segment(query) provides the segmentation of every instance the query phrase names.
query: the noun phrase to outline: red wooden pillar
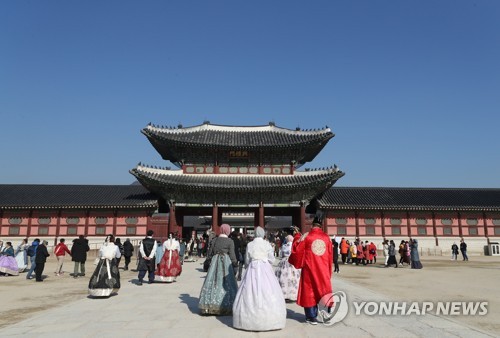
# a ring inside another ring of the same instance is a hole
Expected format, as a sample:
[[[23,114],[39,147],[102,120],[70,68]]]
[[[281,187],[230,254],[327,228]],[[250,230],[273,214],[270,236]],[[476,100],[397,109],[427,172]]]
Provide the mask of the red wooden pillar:
[[[439,242],[436,229],[436,220],[435,213],[433,210],[432,215],[432,219],[433,229],[435,240],[435,245],[438,246],[439,246]]]
[[[258,214],[259,212],[258,219],[258,226],[264,228],[265,224],[264,209],[263,203],[261,202],[259,206]]]
[[[169,237],[168,236],[170,232],[175,232],[176,224],[176,217],[175,204],[173,201],[170,205],[169,212],[169,220],[168,224],[167,233],[165,237]]]
[[[84,226],[84,236],[87,237],[88,235],[89,222],[90,214],[90,209],[87,209],[86,214]],[[78,224],[77,227],[77,234],[76,234],[78,237]],[[94,234],[95,236],[95,232],[94,230]]]
[[[462,219],[461,221],[461,217],[462,215],[459,211],[458,213],[458,217],[459,233],[459,237],[462,238],[463,238]]]
[[[306,231],[306,221],[305,204],[303,203],[301,203],[299,210],[299,226],[301,233],[305,233]]]
[[[33,212],[32,208],[29,212],[28,216],[29,218],[28,217],[28,222],[27,237],[29,238],[31,235],[31,230],[32,220]]]
[[[219,211],[218,206],[216,202],[213,203],[212,212],[212,231],[213,231],[218,235],[220,234],[219,219]]]
[[[359,215],[358,211],[355,211],[355,237],[358,238],[359,238]]]
[[[57,244],[58,237],[60,236],[60,224],[62,213],[62,209],[59,209],[56,224],[56,235],[54,241],[54,246],[58,245]]]
[[[408,210],[407,213],[407,231],[408,235],[406,235],[410,238],[412,237],[410,219],[410,214]],[[417,233],[418,235],[418,232]]]
[[[112,232],[115,237],[118,237],[116,236],[117,220],[118,214],[118,210],[115,209],[113,212],[113,230]]]

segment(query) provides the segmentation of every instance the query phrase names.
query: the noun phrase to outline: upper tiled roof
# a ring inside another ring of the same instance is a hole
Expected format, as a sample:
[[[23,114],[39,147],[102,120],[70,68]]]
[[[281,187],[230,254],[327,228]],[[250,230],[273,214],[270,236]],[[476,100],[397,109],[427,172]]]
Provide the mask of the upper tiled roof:
[[[262,152],[282,153],[284,148],[297,148],[296,158],[289,159],[302,163],[312,160],[334,135],[328,127],[316,130],[302,130],[298,128],[294,130],[278,127],[271,123],[265,126],[224,126],[205,123],[197,126],[173,128],[149,125],[142,130],[156,150],[161,154],[163,159],[168,160],[174,163],[182,161],[196,160],[196,158],[189,159],[189,157],[200,157],[200,153],[215,150],[246,150],[254,153],[249,159],[256,160],[255,153]]]
[[[141,131],[149,137],[162,139],[166,141],[194,145],[198,147],[207,147],[220,146],[246,148],[248,149],[258,147],[280,147],[301,144],[324,142],[334,136],[330,128],[326,127],[322,129],[312,130],[294,130],[278,127],[273,124],[262,126],[229,126],[215,125],[206,123],[201,125],[189,127],[174,128],[155,126],[150,124]]]
[[[9,184],[5,185],[0,185],[0,209],[20,209],[35,208],[40,209],[51,208],[49,209],[58,208],[64,209],[71,208],[153,208],[157,207],[157,197],[151,193],[141,185],[41,185],[19,184]]]
[[[327,209],[346,209],[405,210],[441,210],[500,211],[500,189],[460,188],[396,188],[364,187],[333,187],[327,190],[319,201],[320,208]]]

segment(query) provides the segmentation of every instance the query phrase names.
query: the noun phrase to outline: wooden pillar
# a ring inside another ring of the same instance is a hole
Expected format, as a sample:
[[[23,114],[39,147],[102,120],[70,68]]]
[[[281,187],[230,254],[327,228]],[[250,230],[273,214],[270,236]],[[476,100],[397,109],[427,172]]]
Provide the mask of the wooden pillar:
[[[386,235],[385,228],[385,215],[383,211],[381,211],[381,223],[382,235],[384,242],[385,240]]]
[[[299,212],[299,226],[301,233],[305,233],[306,231],[306,218],[305,207],[305,203],[303,202],[301,202]]]
[[[31,208],[28,214],[28,222],[27,237],[29,238],[31,235],[31,231],[32,233],[31,229],[32,221],[33,211]]]
[[[435,246],[439,246],[439,242],[436,229],[436,220],[435,213],[433,210],[432,215],[432,219],[433,229],[435,240]]]
[[[220,234],[219,219],[219,211],[218,206],[216,202],[213,203],[212,212],[212,231],[213,231],[218,235]]]
[[[411,233],[410,216],[410,214],[408,210],[407,212],[407,234],[408,232],[407,236],[411,238],[412,234]]]
[[[180,230],[183,225],[183,224],[185,209],[180,209],[182,210],[176,210],[176,219],[174,228],[170,231],[173,232],[174,236],[178,236],[180,231],[180,235],[182,235],[182,231]]]
[[[358,238],[359,238],[359,215],[358,211],[355,211],[355,237]]]
[[[484,236],[485,236],[487,240],[487,244],[490,244],[490,242],[488,230],[486,218],[487,216],[485,211],[483,211],[483,222],[484,232]]]
[[[84,234],[85,238],[88,234],[89,221],[90,215],[90,209],[87,209],[86,214],[85,221]],[[76,225],[77,227],[77,231],[76,235],[78,236],[78,225]]]
[[[265,224],[264,207],[262,202],[260,202],[259,207],[258,221],[258,225],[263,228],[265,227]]]
[[[117,236],[116,235],[117,221],[118,211],[116,208],[113,212],[113,228],[112,232],[116,239]]]
[[[169,219],[166,237],[168,237],[168,236],[170,232],[174,232],[176,225],[176,217],[175,202],[171,202],[170,204],[169,211]],[[162,236],[164,235],[166,234],[162,234]]]
[[[57,244],[58,237],[60,236],[60,226],[62,213],[62,209],[59,209],[56,223],[56,235],[54,241],[54,246],[58,245]]]
[[[459,233],[459,237],[462,238],[463,238],[462,222],[461,218],[461,214],[462,213],[458,212],[458,217]]]

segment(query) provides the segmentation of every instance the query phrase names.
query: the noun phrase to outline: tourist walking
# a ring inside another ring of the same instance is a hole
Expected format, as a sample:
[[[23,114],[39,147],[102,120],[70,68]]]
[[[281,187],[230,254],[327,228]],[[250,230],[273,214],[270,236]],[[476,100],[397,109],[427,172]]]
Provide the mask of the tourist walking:
[[[457,260],[458,252],[459,254],[459,249],[458,245],[454,242],[451,248],[452,256],[451,260]]]
[[[124,253],[124,248],[120,238],[116,238],[114,242],[115,244],[118,248],[120,252],[120,257],[117,257],[116,260],[116,264],[119,269],[120,262],[122,257]]]
[[[44,240],[38,247],[36,251],[36,255],[35,259],[36,265],[35,270],[36,282],[41,282],[43,281],[42,276],[43,271],[45,266],[46,260],[50,255],[48,252],[47,245],[48,245],[48,241]]]
[[[463,237],[460,242],[460,250],[462,254],[463,258],[464,261],[468,261],[467,249],[467,245],[464,240]]]
[[[359,263],[357,256],[357,245],[355,241],[350,245],[348,259],[348,263],[351,262],[354,266],[354,264],[358,265]]]
[[[236,266],[237,262],[234,250],[234,242],[228,237],[231,231],[229,224],[222,224],[220,228],[221,234],[216,238],[212,242],[207,253],[207,257],[211,262],[203,285],[200,294],[198,306],[202,315],[231,315],[234,301],[238,288],[234,273],[233,266]]]
[[[156,266],[155,257],[157,246],[157,242],[153,238],[154,230],[148,230],[146,238],[142,240],[139,249],[139,260],[137,269],[138,271],[138,280],[137,285],[142,286],[144,277],[148,274],[148,284],[152,284],[154,282],[155,274],[155,268]]]
[[[255,239],[247,245],[247,251],[245,257],[245,261],[247,268],[243,279],[237,293],[233,307],[233,327],[244,330],[251,331],[265,331],[283,329],[285,326],[287,313],[286,308],[285,301],[281,293],[281,288],[273,271],[272,263],[275,261],[275,254],[270,243],[264,240],[265,232],[261,226],[255,229]]]
[[[183,265],[184,258],[185,256],[186,248],[186,244],[184,240],[184,239],[181,238],[179,242],[180,247],[179,252],[179,257],[181,265]],[[206,246],[205,247],[206,249]],[[205,254],[206,256],[206,253]]]
[[[386,267],[389,267],[394,264],[396,269],[398,267],[398,263],[396,259],[396,249],[395,242],[392,240],[390,240],[388,248],[388,258],[387,262]]]
[[[28,261],[27,260],[27,253],[28,241],[27,239],[23,239],[21,243],[17,248],[15,252],[15,256],[16,262],[18,266],[18,270],[20,273],[25,271],[26,270]]]
[[[36,251],[40,243],[40,239],[36,238],[32,243],[27,249],[27,256],[29,257],[30,261],[30,268],[27,274],[26,279],[33,279],[32,275],[35,270],[36,266]]]
[[[370,260],[370,264],[376,264],[377,260],[377,249],[376,245],[372,242],[370,242],[369,247]]]
[[[384,263],[384,266],[388,267],[389,253],[389,244],[387,240],[385,240],[382,242],[383,250],[383,254],[385,259]]]
[[[418,243],[417,239],[410,239],[411,261],[411,268],[414,269],[422,269],[423,266],[422,265],[419,258],[418,247]]]
[[[95,297],[109,297],[112,293],[117,293],[120,288],[120,276],[117,261],[117,259],[121,257],[121,253],[118,246],[115,243],[114,236],[109,234],[106,238],[104,243],[101,247],[98,254],[99,261],[90,279],[88,287],[89,295]]]
[[[54,249],[54,253],[56,257],[57,261],[57,264],[55,272],[56,276],[60,276],[61,275],[65,273],[62,269],[63,266],[66,253],[70,254],[71,256],[71,253],[68,248],[65,244],[65,239],[61,237],[60,241]]]
[[[164,254],[164,248],[161,242],[162,241],[157,240],[156,242],[157,246],[155,256],[156,271],[157,270],[159,269],[159,266]]]
[[[332,240],[333,244],[333,258],[334,268],[334,272],[339,273],[339,265],[338,261],[339,251],[339,243],[334,239]]]
[[[283,294],[285,301],[295,302],[297,298],[301,271],[288,262],[288,259],[291,253],[293,242],[293,236],[289,234],[286,238],[286,242],[282,246],[279,254],[281,259],[276,269],[275,274],[277,278]]]
[[[79,237],[73,240],[73,244],[71,250],[72,261],[74,262],[74,267],[73,278],[77,278],[80,276],[85,276],[85,263],[87,259],[87,253],[90,249],[87,238],[86,240],[83,235],[79,235]]]
[[[297,268],[302,268],[300,280],[297,303],[299,306],[303,306],[307,322],[315,326],[318,322],[318,304],[322,297],[328,295],[332,295],[332,287],[331,282],[333,257],[331,241],[328,235],[324,233],[318,220],[314,220],[311,231],[302,236],[297,228],[295,228],[295,234],[290,257],[289,262]],[[324,304],[329,308],[333,304]]]
[[[168,283],[175,282],[177,276],[181,275],[182,269],[179,252],[180,250],[180,244],[174,237],[173,233],[170,233],[169,238],[163,244],[164,253],[159,264],[159,268],[156,273],[156,278],[161,282],[166,282]]]
[[[5,246],[2,249],[0,253],[0,275],[8,275],[15,276],[19,275],[19,269],[15,258],[14,251],[13,247],[11,242],[6,242]]]
[[[235,253],[235,255],[237,259],[237,270],[235,267],[235,272],[237,281],[241,281],[244,262],[244,254],[241,250],[242,245],[241,238],[241,233],[238,231],[233,231],[230,236],[234,243]]]
[[[346,264],[348,262],[346,262],[349,250],[349,241],[347,241],[343,236],[340,243],[340,252],[342,259],[342,264]]]
[[[132,257],[134,253],[134,248],[132,243],[131,243],[129,238],[127,238],[123,244],[123,255],[125,258],[125,265],[124,270],[128,270],[129,265]]]

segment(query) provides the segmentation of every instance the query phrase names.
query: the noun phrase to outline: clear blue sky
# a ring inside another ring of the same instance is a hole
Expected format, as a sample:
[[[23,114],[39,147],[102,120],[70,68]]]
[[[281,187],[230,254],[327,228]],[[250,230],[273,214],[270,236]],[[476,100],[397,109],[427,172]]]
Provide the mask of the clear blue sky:
[[[328,125],[336,135],[315,160],[305,167],[322,167],[337,164],[346,174],[336,185],[344,186],[457,187],[500,187],[500,0],[342,1],[215,1],[0,1],[0,183],[85,184],[129,184],[135,179],[127,172],[139,162],[154,165],[167,165],[139,131],[150,122],[162,125],[199,125],[205,120],[224,125],[266,125],[270,120],[283,127],[320,128]]]

